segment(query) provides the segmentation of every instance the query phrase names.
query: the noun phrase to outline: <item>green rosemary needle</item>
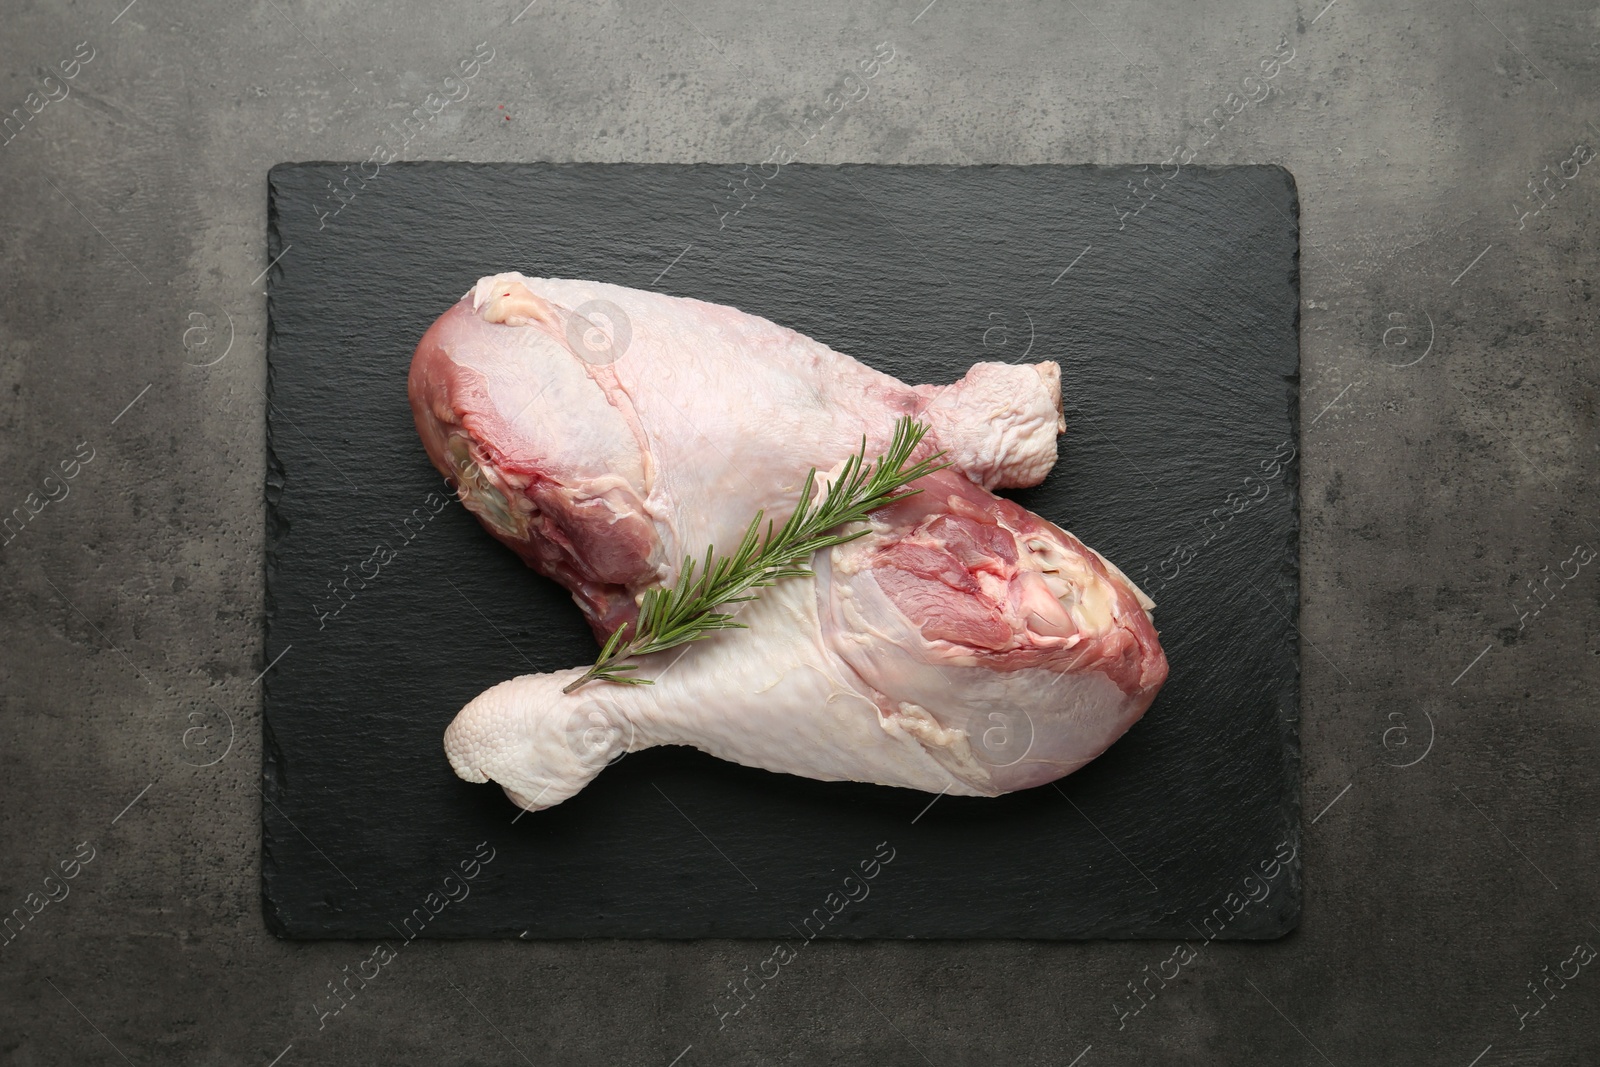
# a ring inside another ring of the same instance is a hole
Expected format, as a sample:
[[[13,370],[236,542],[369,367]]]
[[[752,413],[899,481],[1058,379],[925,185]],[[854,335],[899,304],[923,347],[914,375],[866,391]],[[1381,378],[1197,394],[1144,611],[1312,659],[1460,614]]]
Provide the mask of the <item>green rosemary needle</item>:
[[[928,426],[901,416],[888,449],[874,464],[866,465],[866,442],[845,464],[819,504],[812,499],[816,470],[808,472],[795,512],[776,533],[769,521],[764,539],[760,534],[763,512],[756,513],[733,555],[717,559],[710,547],[697,574],[694,560],[687,558],[673,587],[654,587],[643,593],[636,622],[622,626],[608,638],[592,668],[562,690],[567,694],[594,680],[625,684],[652,684],[651,680],[631,674],[638,666],[626,660],[703,639],[720,630],[745,627],[730,614],[715,610],[724,605],[757,599],[754,590],[787,578],[812,574],[804,564],[814,552],[856,539],[867,532],[829,533],[838,527],[863,520],[872,510],[921,491],[898,492],[908,484],[950,464],[938,463],[943,451],[907,467],[907,461],[927,432]]]

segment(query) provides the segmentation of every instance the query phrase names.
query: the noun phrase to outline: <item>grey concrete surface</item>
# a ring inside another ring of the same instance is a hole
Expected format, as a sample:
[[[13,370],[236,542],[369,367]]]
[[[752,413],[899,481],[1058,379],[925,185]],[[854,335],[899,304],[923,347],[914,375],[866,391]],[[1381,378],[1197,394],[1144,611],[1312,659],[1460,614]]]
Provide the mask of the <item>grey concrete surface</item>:
[[[7,5],[0,110],[19,109],[0,153],[4,312],[0,319],[0,511],[50,500],[1,546],[0,908],[41,909],[0,952],[0,1060],[8,1064],[936,1064],[1573,1064],[1600,1062],[1600,976],[1576,945],[1600,945],[1596,846],[1597,572],[1573,546],[1599,541],[1594,222],[1600,175],[1578,146],[1600,146],[1600,6],[1498,0],[994,3],[745,5],[706,0],[461,5],[113,2]],[[405,159],[759,161],[882,41],[898,58],[799,155],[812,162],[1161,162],[1186,143],[1199,163],[1281,162],[1298,177],[1303,229],[1303,703],[1306,905],[1301,930],[1273,944],[1209,945],[1171,980],[1150,982],[1173,946],[1151,943],[821,943],[719,1033],[711,1002],[767,948],[741,941],[416,944],[332,1016],[312,1006],[373,951],[363,943],[279,943],[264,931],[258,899],[264,420],[265,173],[280,160],[362,159],[482,41],[495,49],[466,100],[449,104],[404,150]],[[1294,55],[1262,101],[1232,113],[1261,64],[1285,38]],[[1153,991],[1137,1015],[1130,982]]]

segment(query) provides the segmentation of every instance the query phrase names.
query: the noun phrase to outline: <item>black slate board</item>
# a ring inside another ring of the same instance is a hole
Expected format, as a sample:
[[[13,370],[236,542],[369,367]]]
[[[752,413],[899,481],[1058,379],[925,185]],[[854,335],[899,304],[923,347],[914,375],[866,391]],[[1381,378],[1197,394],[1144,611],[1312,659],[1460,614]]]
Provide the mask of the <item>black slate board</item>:
[[[268,602],[263,890],[268,927],[286,937],[390,937],[419,930],[425,937],[794,937],[805,916],[838,910],[843,878],[876,853],[893,855],[862,902],[843,905],[821,936],[859,938],[1277,937],[1298,921],[1300,878],[1299,847],[1297,597],[1298,208],[1291,176],[1279,167],[1194,168],[786,166],[735,215],[731,178],[748,200],[760,180],[734,166],[395,164],[363,183],[358,168],[318,163],[275,166],[270,174],[270,432]],[[1070,425],[1049,481],[1014,497],[1101,550],[1153,596],[1172,675],[1154,707],[1109,753],[1059,784],[997,799],[958,798],[774,775],[675,747],[627,756],[566,805],[521,818],[497,788],[457,781],[442,756],[441,733],[461,704],[506,676],[591,662],[595,644],[564,591],[527,570],[450,499],[416,439],[404,389],[410,355],[423,330],[482,275],[512,269],[543,276],[589,277],[735,305],[801,331],[909,382],[951,382],[977,359],[1060,361]],[[444,876],[493,849],[462,900],[445,903]],[[331,584],[351,575],[354,595],[336,615]],[[377,545],[395,553],[371,578]]]

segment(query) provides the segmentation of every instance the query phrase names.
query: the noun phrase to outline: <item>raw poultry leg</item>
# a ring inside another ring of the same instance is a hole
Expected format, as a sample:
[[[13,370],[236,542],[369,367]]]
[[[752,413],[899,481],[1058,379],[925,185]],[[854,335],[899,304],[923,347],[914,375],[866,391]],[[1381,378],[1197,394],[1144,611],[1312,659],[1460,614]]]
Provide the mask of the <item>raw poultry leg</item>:
[[[657,745],[682,744],[746,765],[824,780],[852,780],[964,795],[995,795],[1057,780],[1100,754],[1143,714],[1168,674],[1149,612],[1153,604],[1111,564],[1053,525],[947,469],[916,482],[923,491],[872,514],[868,535],[813,556],[813,577],[788,579],[767,590],[738,617],[750,627],[646,658],[639,674],[656,680],[650,687],[592,683],[568,695],[561,691],[582,669],[519,677],[493,687],[464,707],[445,734],[446,754],[460,778],[500,783],[514,802],[533,811],[571,798],[617,755]]]
[[[887,446],[897,416],[909,415],[930,426],[927,441],[977,484],[988,488],[1036,485],[1055,462],[1060,416],[1059,369],[1053,361],[1026,366],[979,362],[954,385],[910,387],[800,334],[734,308],[599,283],[502,274],[484,278],[426,332],[412,361],[408,390],[418,430],[433,464],[459,484],[462,500],[490,531],[533,567],[567,587],[602,638],[636,614],[635,593],[674,578],[684,557],[731,550],[758,509],[781,524],[793,510],[806,471],[831,469],[866,443],[870,456]]]

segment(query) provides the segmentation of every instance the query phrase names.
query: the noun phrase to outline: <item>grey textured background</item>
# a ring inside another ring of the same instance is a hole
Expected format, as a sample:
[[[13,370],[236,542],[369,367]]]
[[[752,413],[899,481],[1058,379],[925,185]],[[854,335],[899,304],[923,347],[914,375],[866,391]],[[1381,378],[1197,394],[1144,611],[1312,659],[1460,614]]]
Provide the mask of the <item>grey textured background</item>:
[[[1593,166],[1533,201],[1526,185],[1595,140],[1600,8],[1484,0],[1012,5],[969,2],[759,7],[694,1],[508,6],[118,3],[9,6],[0,108],[15,108],[86,39],[96,56],[0,153],[5,276],[2,507],[9,514],[83,441],[95,456],[0,553],[4,642],[0,907],[16,908],[85,840],[96,856],[0,955],[0,1059],[15,1064],[608,1063],[1178,1064],[1575,1064],[1600,1058],[1600,975],[1579,970],[1539,1012],[1528,986],[1600,936],[1596,903],[1596,568],[1550,579],[1597,530]],[[807,162],[1159,162],[1188,142],[1200,163],[1281,162],[1296,174],[1302,206],[1303,706],[1306,905],[1300,931],[1276,943],[1210,946],[1119,1029],[1116,1006],[1170,954],[1154,943],[847,943],[814,945],[719,1035],[711,1000],[768,953],[759,942],[415,944],[319,1029],[314,999],[372,952],[362,943],[282,944],[265,933],[258,903],[263,448],[265,172],[280,160],[362,158],[482,40],[496,48],[465,101],[448,105],[401,158],[758,162],[879,42],[893,42],[898,58],[799,154]],[[1268,99],[1198,132],[1282,37],[1296,50]],[[1549,582],[1548,606],[1531,614],[1530,579]]]

